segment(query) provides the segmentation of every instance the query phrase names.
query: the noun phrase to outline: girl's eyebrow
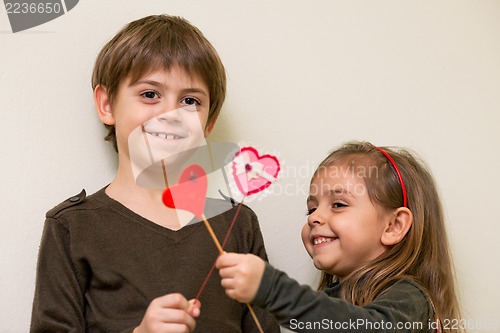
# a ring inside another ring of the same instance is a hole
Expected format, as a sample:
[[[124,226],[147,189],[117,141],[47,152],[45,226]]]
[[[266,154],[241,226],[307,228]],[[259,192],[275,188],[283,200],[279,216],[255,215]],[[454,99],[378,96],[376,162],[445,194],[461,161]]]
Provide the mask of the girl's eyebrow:
[[[306,201],[307,203],[311,202],[315,202],[316,203],[317,201],[315,197],[311,195],[309,196],[308,196]]]
[[[354,197],[353,194],[346,189],[342,188],[337,188],[330,190],[326,192],[326,195],[330,196],[334,195],[345,194],[349,196]]]
[[[146,80],[148,79],[144,80],[140,80],[131,85],[131,86],[135,86],[141,84],[148,84],[157,87],[165,87],[165,85],[157,81],[151,80]],[[205,96],[207,96],[207,93],[202,89],[192,87],[194,88],[188,88],[182,89],[183,92],[188,93],[199,93]]]

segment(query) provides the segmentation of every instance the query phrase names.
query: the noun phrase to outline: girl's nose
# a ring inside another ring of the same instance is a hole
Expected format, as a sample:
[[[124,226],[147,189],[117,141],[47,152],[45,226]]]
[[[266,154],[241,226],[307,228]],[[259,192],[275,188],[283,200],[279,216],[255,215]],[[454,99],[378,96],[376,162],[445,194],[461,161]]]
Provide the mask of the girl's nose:
[[[308,217],[308,223],[312,228],[312,226],[321,225],[325,223],[325,219],[319,208],[316,208]]]

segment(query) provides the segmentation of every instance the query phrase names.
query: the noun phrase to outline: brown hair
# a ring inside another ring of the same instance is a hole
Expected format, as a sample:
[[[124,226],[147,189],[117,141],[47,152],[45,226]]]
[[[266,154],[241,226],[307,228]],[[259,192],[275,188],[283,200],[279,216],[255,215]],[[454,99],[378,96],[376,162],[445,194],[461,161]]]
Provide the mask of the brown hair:
[[[178,65],[189,73],[198,75],[208,85],[210,98],[210,107],[207,125],[216,120],[225,98],[226,90],[226,77],[224,67],[215,49],[199,30],[184,19],[180,17],[165,15],[152,15],[129,23],[105,45],[97,57],[92,76],[92,88],[95,89],[99,84],[107,90],[111,106],[117,95],[121,82],[130,75],[131,84],[137,82],[144,74],[159,69],[167,70],[173,65]],[[105,139],[111,142],[117,151],[116,136],[114,125],[105,125],[109,132]]]
[[[421,285],[427,292],[436,309],[436,315],[441,319],[460,319],[460,312],[455,287],[453,266],[445,227],[442,207],[433,177],[423,163],[407,150],[381,147],[393,159],[401,172],[407,193],[408,207],[413,215],[413,223],[408,232],[401,242],[392,246],[384,253],[376,259],[351,273],[343,282],[341,294],[343,299],[360,306],[367,304],[392,284],[406,278],[412,279]],[[369,142],[349,142],[332,152],[320,165],[313,176],[313,180],[322,169],[332,166],[362,167],[369,168],[376,167],[377,172],[356,173],[363,178],[370,200],[380,208],[390,211],[403,206],[403,191],[397,175],[390,161]],[[336,276],[323,272],[318,290],[323,289],[337,280]]]

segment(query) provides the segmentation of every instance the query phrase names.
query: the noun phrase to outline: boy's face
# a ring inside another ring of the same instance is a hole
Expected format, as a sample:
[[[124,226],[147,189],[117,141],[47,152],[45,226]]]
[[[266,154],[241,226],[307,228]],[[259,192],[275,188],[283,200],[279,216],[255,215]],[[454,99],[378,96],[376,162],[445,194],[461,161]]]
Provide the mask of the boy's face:
[[[177,153],[199,146],[205,137],[209,134],[213,127],[213,123],[207,125],[210,103],[209,89],[204,81],[195,75],[190,75],[184,70],[178,66],[173,66],[169,71],[158,70],[145,75],[132,85],[129,77],[121,84],[111,110],[112,118],[114,122],[120,160],[124,157],[131,159],[138,131],[147,144],[149,151],[153,153],[156,161]]]

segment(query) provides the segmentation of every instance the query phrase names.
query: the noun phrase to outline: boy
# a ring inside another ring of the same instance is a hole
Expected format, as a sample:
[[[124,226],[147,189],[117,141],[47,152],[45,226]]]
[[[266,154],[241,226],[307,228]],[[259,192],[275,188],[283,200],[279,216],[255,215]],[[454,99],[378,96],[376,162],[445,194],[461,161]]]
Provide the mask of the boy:
[[[202,296],[203,309],[200,313],[200,304],[185,299],[194,298],[217,256],[217,251],[203,223],[193,223],[191,214],[166,207],[161,200],[163,189],[147,188],[137,185],[132,147],[129,141],[135,129],[141,128],[148,145],[161,147],[171,152],[198,136],[202,138],[210,135],[225,97],[225,71],[216,51],[199,30],[181,18],[158,14],[129,23],[106,45],[97,57],[92,79],[95,102],[99,117],[109,131],[106,139],[112,142],[119,155],[119,166],[116,176],[110,185],[87,198],[84,191],[57,206],[48,212],[40,247],[31,331],[114,332],[185,332],[195,330],[199,332],[258,332],[246,306],[227,298],[215,273],[209,280]],[[228,251],[253,253],[267,259],[256,215],[244,206],[226,247]],[[235,208],[209,219],[214,231],[221,240],[229,227]],[[279,327],[269,314],[257,308],[256,312],[265,332],[279,332]]]

